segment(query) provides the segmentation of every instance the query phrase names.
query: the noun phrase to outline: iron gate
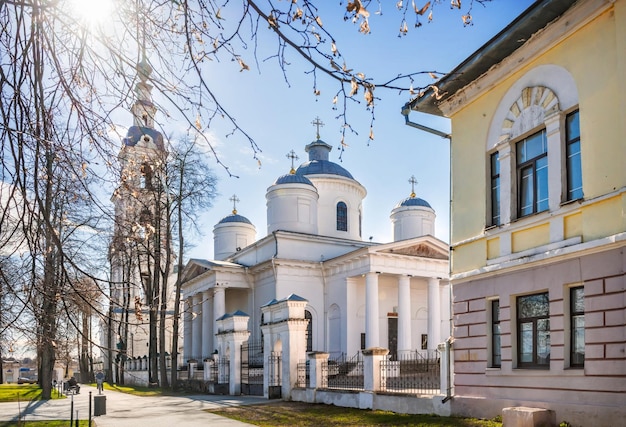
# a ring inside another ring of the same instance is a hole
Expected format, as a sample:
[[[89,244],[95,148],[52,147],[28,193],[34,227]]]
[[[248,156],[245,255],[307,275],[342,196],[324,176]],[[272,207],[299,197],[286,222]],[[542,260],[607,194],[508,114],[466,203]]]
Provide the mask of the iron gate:
[[[245,395],[263,395],[263,363],[264,359],[262,342],[247,342],[242,345],[241,350],[241,393]]]

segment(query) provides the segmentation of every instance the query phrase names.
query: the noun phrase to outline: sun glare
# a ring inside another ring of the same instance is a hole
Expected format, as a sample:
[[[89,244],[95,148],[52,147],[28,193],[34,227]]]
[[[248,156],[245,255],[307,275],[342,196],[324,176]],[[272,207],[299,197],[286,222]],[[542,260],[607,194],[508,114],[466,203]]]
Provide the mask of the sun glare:
[[[113,0],[67,0],[71,12],[75,17],[89,27],[101,25],[110,20],[112,14]]]

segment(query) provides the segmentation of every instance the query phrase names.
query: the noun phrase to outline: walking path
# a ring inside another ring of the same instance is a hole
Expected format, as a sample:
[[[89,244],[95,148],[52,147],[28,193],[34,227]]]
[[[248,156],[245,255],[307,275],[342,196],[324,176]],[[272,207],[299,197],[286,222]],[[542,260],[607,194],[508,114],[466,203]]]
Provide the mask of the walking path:
[[[191,427],[211,425],[213,427],[238,427],[251,425],[202,411],[208,409],[263,403],[269,400],[255,396],[227,396],[205,395],[141,397],[110,390],[104,390],[103,395],[106,399],[106,414],[93,417],[92,427],[136,427],[140,426],[161,427]],[[0,403],[0,421],[17,421],[18,413],[21,414],[22,420],[32,421],[39,420],[70,420],[72,398],[47,401],[17,402]],[[89,392],[92,391],[92,397],[98,397],[98,390],[94,387],[82,385],[80,394],[73,396],[74,418],[78,415],[80,419],[88,419]],[[92,400],[92,413],[95,406]]]

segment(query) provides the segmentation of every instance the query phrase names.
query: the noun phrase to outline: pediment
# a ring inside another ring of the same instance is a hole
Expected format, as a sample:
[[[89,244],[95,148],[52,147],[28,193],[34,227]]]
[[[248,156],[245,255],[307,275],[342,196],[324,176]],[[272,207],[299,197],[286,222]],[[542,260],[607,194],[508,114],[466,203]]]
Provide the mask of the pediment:
[[[381,249],[377,252],[409,256],[442,260],[449,260],[448,248],[442,244],[442,242],[421,241],[419,242],[414,242],[410,244],[393,244]]]
[[[240,266],[236,264],[228,262],[223,261],[209,260],[195,259],[191,259],[184,268],[183,275],[183,282],[186,282],[195,278],[201,275],[210,270],[214,270],[216,268],[233,267],[240,268]]]

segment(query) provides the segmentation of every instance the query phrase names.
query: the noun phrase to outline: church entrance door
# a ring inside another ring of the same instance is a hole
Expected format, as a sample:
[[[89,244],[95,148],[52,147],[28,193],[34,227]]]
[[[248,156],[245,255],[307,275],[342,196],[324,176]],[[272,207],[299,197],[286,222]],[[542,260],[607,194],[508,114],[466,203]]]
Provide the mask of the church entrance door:
[[[397,349],[398,327],[398,319],[396,315],[392,317],[388,317],[388,343],[389,355],[391,356],[391,360],[397,360]]]

